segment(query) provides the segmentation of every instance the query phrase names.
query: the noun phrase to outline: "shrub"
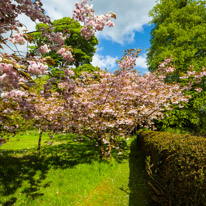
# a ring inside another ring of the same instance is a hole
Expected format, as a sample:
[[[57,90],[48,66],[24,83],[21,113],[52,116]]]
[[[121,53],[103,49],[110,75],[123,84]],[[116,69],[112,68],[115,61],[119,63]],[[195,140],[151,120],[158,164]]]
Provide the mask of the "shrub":
[[[178,206],[200,206],[206,205],[206,138],[202,137],[196,137],[188,135],[173,134],[164,132],[144,131],[139,131],[137,134],[139,143],[143,152],[144,152],[146,159],[146,169],[150,179],[148,182],[152,189],[152,198],[161,205]]]

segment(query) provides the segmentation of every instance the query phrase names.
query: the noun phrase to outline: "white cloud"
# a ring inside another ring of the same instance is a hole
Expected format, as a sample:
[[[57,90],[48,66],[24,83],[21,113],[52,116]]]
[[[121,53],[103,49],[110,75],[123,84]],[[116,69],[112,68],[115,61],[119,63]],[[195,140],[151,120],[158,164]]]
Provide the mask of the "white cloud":
[[[146,54],[142,54],[144,55],[139,56],[136,61],[136,67],[141,67],[139,68],[147,69],[148,68],[146,58]]]
[[[134,41],[135,31],[142,31],[142,26],[146,24],[150,21],[150,17],[148,15],[149,10],[151,10],[155,4],[155,0],[129,0],[125,1],[115,0],[93,0],[94,8],[96,14],[98,15],[106,13],[113,10],[117,15],[117,19],[113,21],[115,22],[115,28],[110,28],[106,27],[103,31],[97,33],[97,37],[105,38],[122,44],[125,43],[130,43]],[[52,20],[59,19],[63,17],[72,17],[72,12],[75,7],[75,3],[79,0],[63,0],[59,1],[55,0],[42,0],[43,6],[47,14]],[[19,17],[23,23],[29,27],[29,29],[33,29],[35,24],[31,24],[31,21],[23,15]],[[90,1],[87,2],[90,3]]]
[[[72,17],[72,13],[74,8],[75,8],[75,2],[77,2],[77,0],[59,0],[61,1],[53,0],[42,0],[43,6],[44,10],[45,8],[46,13],[51,19],[52,20],[59,19],[65,17]]]
[[[147,75],[151,73],[152,72],[148,71],[144,73]]]
[[[113,21],[115,22],[115,28],[106,28],[102,31],[97,33],[97,37],[105,38],[117,42],[121,44],[126,43],[130,43],[134,41],[135,31],[142,31],[142,26],[150,21],[150,17],[148,15],[149,10],[151,10],[155,4],[155,0],[129,0],[125,1],[115,0],[93,0],[92,3],[94,6],[95,13],[98,15],[106,13],[113,10],[117,15],[117,19]],[[42,0],[44,6],[43,6],[47,13],[51,18],[52,20],[57,19],[64,17],[72,17],[72,12],[74,8],[75,2],[78,0],[63,0],[59,1],[55,0]],[[90,1],[87,2],[90,3]]]
[[[104,49],[105,48],[99,46],[99,45],[96,47],[96,51],[97,53],[103,51]]]
[[[142,26],[147,23],[151,20],[149,16],[148,17],[149,10],[151,10],[155,4],[155,0],[129,0],[125,1],[113,0],[103,0],[99,1],[98,0],[94,1],[94,10],[96,7],[96,11],[99,15],[101,13],[105,13],[111,10],[117,14],[117,18],[115,22],[115,28],[106,28],[105,30],[98,34],[98,36],[105,38],[111,39],[116,42],[123,44],[124,42],[128,42],[130,43],[134,41],[135,30],[136,31],[142,31]]]
[[[22,15],[19,15],[17,19],[24,25],[23,29],[27,29],[29,31],[34,31],[35,29],[36,23],[32,21],[29,17],[24,14],[20,14]]]
[[[93,57],[92,65],[95,66],[97,66],[101,68],[101,69],[105,69],[112,70],[116,65],[117,56],[116,58],[115,56],[115,58],[108,55],[106,56],[101,55],[96,53]]]
[[[27,51],[27,44],[23,45],[21,45],[17,44],[15,48],[15,45],[9,41],[7,41],[7,45],[2,44],[3,49],[0,49],[0,52],[3,53],[11,54],[14,53],[14,50],[18,55],[19,53],[23,56],[25,56]],[[36,24],[30,18],[24,14],[22,14],[17,17],[17,19],[25,26],[21,28],[20,27],[20,32],[23,29],[27,29],[29,31],[34,31],[35,29]],[[4,38],[8,38],[11,34],[10,30],[9,32],[8,32],[4,34],[3,35]]]

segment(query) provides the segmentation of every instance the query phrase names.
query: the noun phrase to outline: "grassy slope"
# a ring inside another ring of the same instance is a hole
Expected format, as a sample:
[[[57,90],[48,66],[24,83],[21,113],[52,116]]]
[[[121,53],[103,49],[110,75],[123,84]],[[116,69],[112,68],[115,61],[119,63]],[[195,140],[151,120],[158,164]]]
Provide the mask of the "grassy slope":
[[[47,145],[44,141],[50,141],[48,136],[44,134],[42,142],[43,147],[40,156],[36,151],[38,138],[38,134],[34,132],[28,133],[14,138],[0,148],[0,205],[30,205],[60,205],[64,206],[71,205],[89,205],[94,206],[109,205],[125,205],[136,206],[147,205],[148,198],[144,175],[142,161],[138,156],[135,144],[132,143],[130,156],[128,151],[111,162],[103,162],[98,160],[98,151],[93,142],[74,142],[70,135],[59,135],[52,139],[54,145]]]

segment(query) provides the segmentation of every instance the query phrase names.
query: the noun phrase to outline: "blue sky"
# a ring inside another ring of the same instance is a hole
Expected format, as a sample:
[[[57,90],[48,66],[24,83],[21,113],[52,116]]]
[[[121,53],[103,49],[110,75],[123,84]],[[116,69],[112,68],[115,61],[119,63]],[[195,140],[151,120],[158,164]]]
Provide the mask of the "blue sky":
[[[123,44],[102,38],[99,39],[99,43],[97,51],[97,54],[99,54],[105,57],[108,55],[112,57],[117,57],[117,59],[120,59],[124,53],[124,49],[140,48],[141,50],[140,56],[137,60],[137,64],[136,67],[139,72],[140,70],[142,74],[143,73],[147,72],[146,58],[146,54],[147,50],[150,46],[150,37],[151,27],[148,23],[148,25],[144,25],[142,31],[136,31],[135,33],[134,40],[131,42],[127,42]],[[111,71],[115,71],[114,70],[118,69],[118,65],[116,63],[113,67],[110,65],[109,64],[110,68],[107,68]]]

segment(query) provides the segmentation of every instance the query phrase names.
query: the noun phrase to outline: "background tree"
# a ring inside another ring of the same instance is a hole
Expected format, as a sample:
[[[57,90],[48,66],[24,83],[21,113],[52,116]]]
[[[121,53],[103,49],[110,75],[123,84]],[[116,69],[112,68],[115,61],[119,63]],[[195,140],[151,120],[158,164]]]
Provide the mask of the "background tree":
[[[171,80],[171,76],[175,80],[179,82],[180,80],[181,73],[193,72],[194,71],[199,71],[206,66],[206,0],[161,0],[150,12],[150,14],[153,18],[151,22],[153,28],[151,34],[151,46],[148,51],[147,58],[150,72],[157,70],[160,62],[169,57],[173,57],[173,65],[176,66],[176,71],[166,80]],[[204,80],[201,85],[198,86],[202,88],[202,93],[196,93],[194,89],[189,93],[192,97],[188,104],[182,109],[177,108],[172,111],[166,111],[169,117],[160,122],[159,128],[171,126],[169,127],[181,127],[198,131],[203,130],[206,132],[205,123],[205,115],[206,95],[206,83]],[[189,80],[185,79],[184,84]]]
[[[72,48],[72,54],[74,57],[74,61],[70,63],[70,65],[74,65],[76,68],[85,64],[90,64],[92,60],[92,58],[96,51],[96,45],[98,45],[98,41],[96,37],[93,35],[90,39],[86,40],[81,34],[81,31],[82,27],[79,22],[75,21],[72,19],[68,17],[64,17],[64,18],[57,20],[53,21],[52,24],[54,28],[54,32],[56,33],[60,32],[63,33],[67,33],[71,36],[65,40],[64,45],[71,46]],[[36,26],[37,32],[32,33],[32,35],[37,44],[41,45],[44,44],[48,43],[46,37],[45,39],[42,35],[42,30],[45,28],[49,30],[49,28],[47,24],[46,24],[41,23]],[[62,65],[63,59],[57,52],[52,50],[50,53],[51,57],[55,60],[55,66],[57,66]],[[34,51],[39,47],[32,47],[33,51]]]
[[[153,17],[151,23],[153,27],[151,34],[151,46],[148,51],[147,56],[148,63],[150,72],[157,69],[160,62],[162,62],[165,58],[169,57],[173,57],[173,63],[177,68],[177,72],[181,71],[186,72],[190,66],[190,64],[194,66],[193,70],[199,71],[204,66],[206,66],[206,23],[206,0],[161,0],[150,12],[150,16]]]

